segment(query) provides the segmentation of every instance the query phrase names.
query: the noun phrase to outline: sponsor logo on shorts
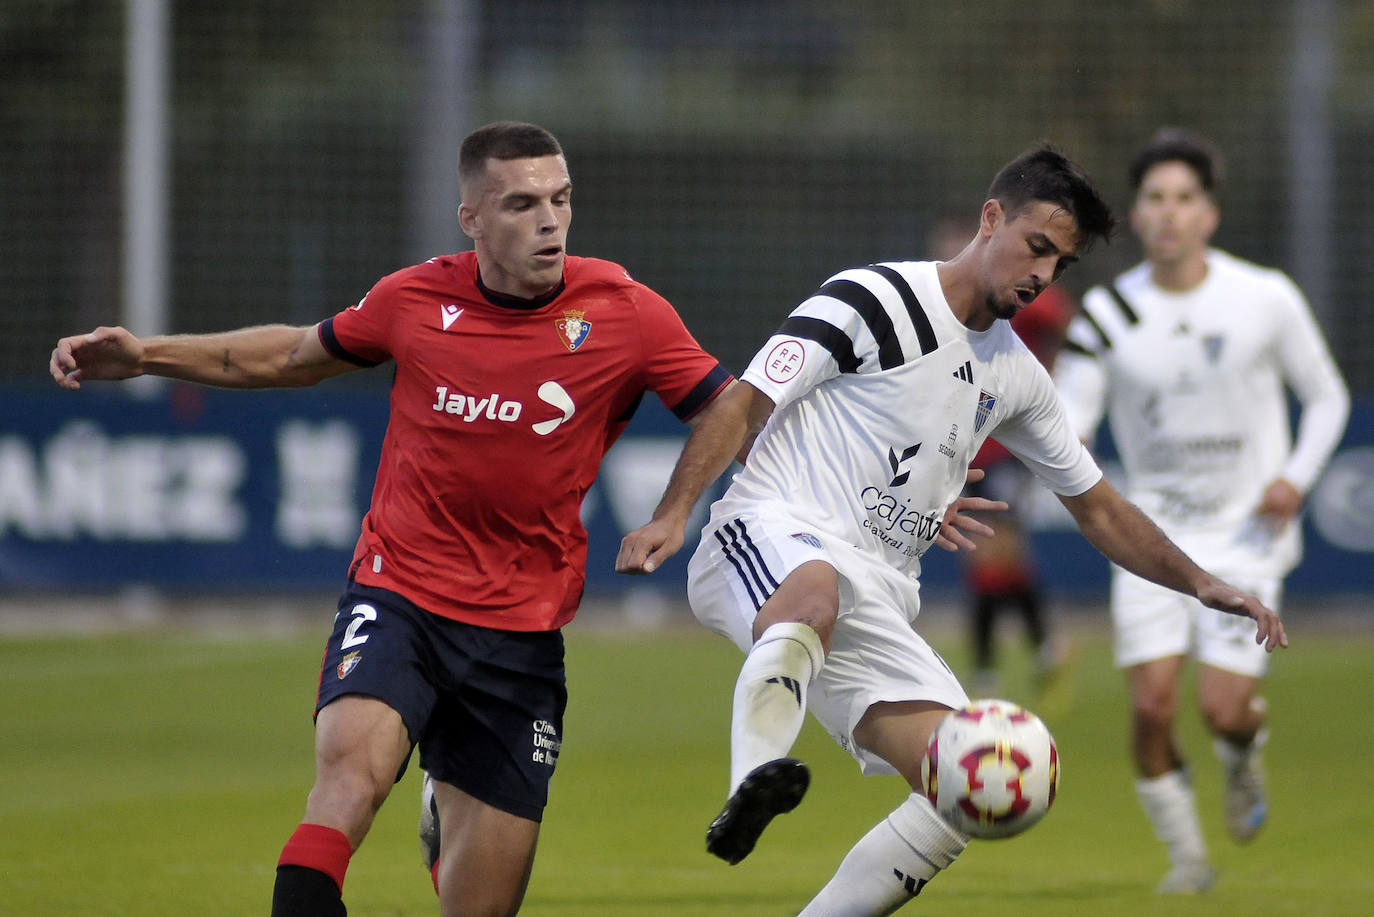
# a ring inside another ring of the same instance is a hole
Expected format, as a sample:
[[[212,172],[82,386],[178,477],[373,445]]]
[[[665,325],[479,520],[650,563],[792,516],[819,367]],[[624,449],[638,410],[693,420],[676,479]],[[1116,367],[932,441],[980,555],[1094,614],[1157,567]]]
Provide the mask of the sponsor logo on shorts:
[[[805,532],[792,533],[790,537],[800,542],[817,549],[821,549],[822,545],[819,539],[815,535]]]
[[[533,746],[532,761],[539,763],[545,763],[551,768],[556,764],[561,745],[561,740],[554,725],[546,720],[540,719],[532,722],[532,742]]]
[[[345,678],[354,670],[361,660],[361,652],[355,651],[346,655],[336,668],[337,679],[342,680]]]

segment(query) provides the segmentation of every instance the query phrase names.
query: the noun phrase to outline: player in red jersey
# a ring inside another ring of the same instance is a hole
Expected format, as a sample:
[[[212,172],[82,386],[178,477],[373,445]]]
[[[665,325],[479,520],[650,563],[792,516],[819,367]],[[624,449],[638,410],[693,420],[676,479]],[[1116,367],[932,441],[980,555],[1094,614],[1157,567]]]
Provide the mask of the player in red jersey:
[[[645,390],[652,390],[678,417],[691,424],[733,380],[696,342],[668,303],[613,263],[565,254],[572,185],[561,147],[552,135],[532,125],[502,121],[466,137],[460,153],[461,225],[476,251],[433,259],[382,278],[361,302],[312,327],[263,326],[216,334],[137,338],[125,329],[104,327],[58,341],[49,369],[60,386],[149,374],[235,388],[308,385],[359,367],[395,361],[391,411],[374,489],[324,659],[316,708],[315,777],[302,821],[281,852],[272,915],[343,915],[342,888],[346,867],[418,743],[444,839],[432,872],[444,915],[514,914],[524,898],[551,775],[561,746],[565,693],[561,627],[573,617],[583,589],[586,540],[578,509],[606,451],[623,431]]]

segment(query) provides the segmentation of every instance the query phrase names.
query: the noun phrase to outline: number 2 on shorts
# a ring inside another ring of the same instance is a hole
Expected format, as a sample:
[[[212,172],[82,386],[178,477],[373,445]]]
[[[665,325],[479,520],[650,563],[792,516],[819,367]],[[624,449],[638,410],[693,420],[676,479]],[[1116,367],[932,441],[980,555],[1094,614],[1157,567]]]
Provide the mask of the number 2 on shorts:
[[[375,621],[377,614],[376,609],[368,604],[357,604],[351,611],[353,618],[346,630],[340,649],[345,650],[361,645],[369,639],[368,635],[359,635],[358,632],[365,622]]]

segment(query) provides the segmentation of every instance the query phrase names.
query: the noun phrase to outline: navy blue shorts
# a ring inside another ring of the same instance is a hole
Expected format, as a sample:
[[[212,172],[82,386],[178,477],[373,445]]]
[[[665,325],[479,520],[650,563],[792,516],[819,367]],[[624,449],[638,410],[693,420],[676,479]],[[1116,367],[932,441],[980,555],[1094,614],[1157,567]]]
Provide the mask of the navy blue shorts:
[[[421,767],[433,776],[500,810],[540,822],[560,748],[567,697],[562,632],[515,632],[479,627],[428,613],[393,591],[350,583],[342,597],[322,665],[316,712],[337,698],[355,693],[379,699],[400,713],[413,745],[419,744]]]

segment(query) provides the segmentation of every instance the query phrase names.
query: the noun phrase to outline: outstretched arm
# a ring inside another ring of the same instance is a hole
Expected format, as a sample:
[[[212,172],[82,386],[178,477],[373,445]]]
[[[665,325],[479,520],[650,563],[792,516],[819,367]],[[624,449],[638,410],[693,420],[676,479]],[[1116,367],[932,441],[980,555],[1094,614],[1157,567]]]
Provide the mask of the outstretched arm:
[[[651,574],[660,564],[678,551],[684,542],[684,530],[692,509],[707,486],[716,480],[738,455],[741,459],[775,407],[768,397],[746,382],[736,382],[717,397],[696,422],[672,473],[664,494],[649,523],[627,534],[623,540],[615,564],[616,572],[631,574]]]
[[[1268,651],[1288,645],[1284,628],[1277,614],[1253,596],[1236,589],[1199,567],[1135,506],[1123,498],[1105,478],[1085,492],[1075,497],[1059,497],[1089,541],[1104,555],[1130,572],[1179,592],[1197,597],[1204,605],[1228,613],[1252,618],[1257,624],[1256,642],[1265,644]]]
[[[304,327],[269,325],[211,334],[157,336],[141,339],[121,327],[100,327],[87,334],[61,338],[51,356],[50,371],[58,385],[76,391],[83,381],[126,379],[142,375],[154,375],[209,385],[236,388],[259,388],[309,385],[358,367],[331,355],[320,342],[316,326]]]

